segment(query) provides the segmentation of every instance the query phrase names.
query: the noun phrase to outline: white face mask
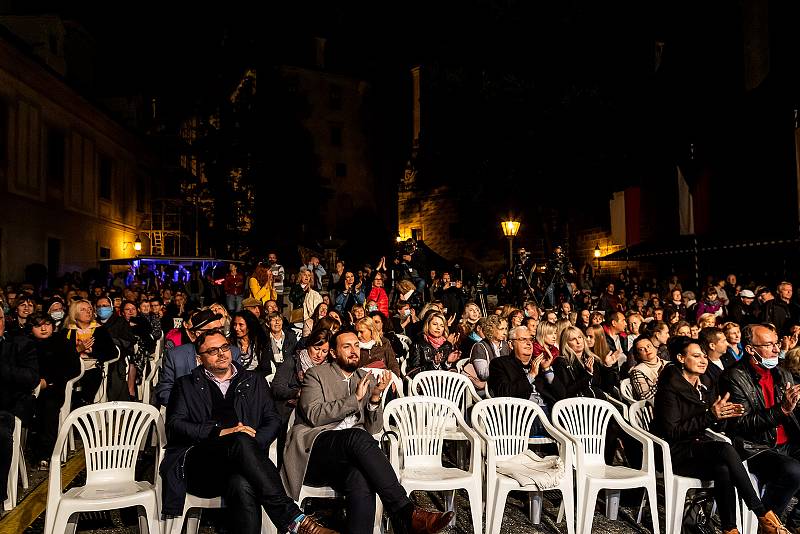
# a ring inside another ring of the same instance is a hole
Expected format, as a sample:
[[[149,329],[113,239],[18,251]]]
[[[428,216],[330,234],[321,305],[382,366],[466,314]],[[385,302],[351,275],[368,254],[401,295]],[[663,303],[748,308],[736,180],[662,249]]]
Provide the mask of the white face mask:
[[[775,358],[761,358],[760,365],[766,369],[772,369],[776,367],[779,363],[779,358],[777,357],[773,357]]]
[[[55,311],[51,313],[51,316],[54,320],[59,321],[63,319],[65,315],[65,311]]]

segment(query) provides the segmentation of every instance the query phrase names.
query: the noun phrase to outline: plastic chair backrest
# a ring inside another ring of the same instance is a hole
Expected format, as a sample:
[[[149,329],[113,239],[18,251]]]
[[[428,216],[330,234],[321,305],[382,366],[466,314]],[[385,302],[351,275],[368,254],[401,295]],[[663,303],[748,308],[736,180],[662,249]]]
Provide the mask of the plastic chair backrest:
[[[412,380],[409,394],[437,397],[449,400],[457,405],[463,414],[467,408],[477,396],[474,387],[468,377],[459,373],[447,371],[423,371],[415,375]]]
[[[632,384],[630,379],[625,379],[620,381],[620,392],[622,399],[626,401],[629,404],[636,402],[633,392]]]
[[[527,449],[532,427],[537,418],[547,419],[540,407],[530,400],[513,398],[496,398],[481,401],[474,406],[471,415],[472,424],[475,429],[479,428],[490,437],[494,439],[495,453],[498,460],[515,456],[524,453]]]
[[[64,422],[64,426],[74,426],[81,435],[86,460],[87,484],[126,481],[134,480],[136,462],[141,443],[145,437],[151,425],[159,423],[159,410],[147,404],[131,402],[111,402],[90,405],[74,410]],[[63,447],[63,442],[55,445]]]
[[[442,452],[445,433],[452,427],[450,421],[454,418],[466,426],[456,405],[452,402],[438,397],[426,396],[410,396],[393,400],[384,407],[384,430],[395,430],[398,436],[404,468],[442,466]]]
[[[611,403],[600,399],[584,398],[569,398],[557,402],[554,406],[552,412],[552,420],[556,427],[579,441],[584,460],[590,463],[604,463],[605,435],[609,422],[613,417],[616,410]]]
[[[654,409],[653,404],[646,400],[634,402],[629,408],[629,422],[634,427],[647,432],[650,432],[650,428],[653,418],[653,411]]]
[[[395,387],[395,392],[393,393],[399,397],[404,397],[403,386],[403,381],[396,375],[390,371],[390,375],[392,383]],[[377,381],[386,369],[362,367],[361,370],[372,373]],[[387,397],[391,389],[391,387],[387,387],[382,394],[382,402],[385,406]]]

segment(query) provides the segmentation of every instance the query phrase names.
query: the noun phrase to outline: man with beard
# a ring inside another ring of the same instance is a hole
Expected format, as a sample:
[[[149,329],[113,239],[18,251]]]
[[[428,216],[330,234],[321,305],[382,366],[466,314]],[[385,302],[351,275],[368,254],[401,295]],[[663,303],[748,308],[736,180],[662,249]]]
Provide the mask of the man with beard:
[[[453,513],[428,512],[414,505],[401,485],[387,458],[372,435],[381,430],[383,421],[382,394],[391,381],[390,371],[385,371],[377,382],[371,373],[358,368],[360,357],[359,340],[355,333],[340,331],[331,338],[330,344],[335,353],[334,361],[310,368],[305,374],[294,425],[288,435],[283,467],[290,496],[297,499],[303,483],[315,486],[330,486],[345,495],[347,532],[351,534],[366,534],[374,532],[375,496],[379,495],[392,521],[395,533],[432,534],[444,528],[453,517]]]

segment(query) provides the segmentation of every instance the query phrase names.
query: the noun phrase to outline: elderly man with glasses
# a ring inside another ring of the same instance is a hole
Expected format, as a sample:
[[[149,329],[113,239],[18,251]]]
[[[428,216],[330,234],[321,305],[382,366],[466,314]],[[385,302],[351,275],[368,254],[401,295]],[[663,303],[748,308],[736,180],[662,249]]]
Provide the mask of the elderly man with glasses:
[[[223,496],[229,512],[231,532],[257,534],[261,532],[261,507],[279,531],[306,534],[334,534],[300,511],[296,503],[285,492],[278,470],[268,458],[267,449],[278,433],[281,422],[275,410],[268,384],[258,375],[246,370],[232,359],[230,344],[221,331],[212,330],[200,334],[194,343],[200,365],[187,375],[176,381],[166,414],[168,444],[160,472],[164,484],[162,513],[166,516],[179,516],[183,510],[186,493],[207,498]]]
[[[746,325],[742,330],[742,343],[744,355],[737,364],[725,370],[720,377],[719,390],[720,395],[730,394],[730,402],[744,406],[744,415],[728,423],[726,431],[733,439],[733,443],[743,460],[747,460],[749,471],[758,478],[760,484],[765,486],[762,500],[765,507],[780,516],[786,509],[791,499],[800,489],[800,428],[795,412],[800,394],[800,385],[795,385],[790,374],[779,366],[780,343],[775,327],[768,323]],[[800,528],[800,509],[791,513],[786,526]]]
[[[546,351],[538,356],[533,357],[533,344],[534,338],[527,327],[520,326],[512,329],[509,333],[509,337],[512,353],[492,359],[489,366],[488,388],[492,397],[512,397],[532,400],[546,411],[548,406],[534,385],[537,376],[542,374],[544,379],[551,383],[553,377],[552,358]]]

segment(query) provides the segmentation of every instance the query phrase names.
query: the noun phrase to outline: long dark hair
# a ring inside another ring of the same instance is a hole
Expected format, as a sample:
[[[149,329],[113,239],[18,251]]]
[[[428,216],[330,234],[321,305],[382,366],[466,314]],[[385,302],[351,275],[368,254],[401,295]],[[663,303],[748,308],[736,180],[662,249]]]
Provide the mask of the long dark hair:
[[[247,327],[247,335],[249,346],[252,347],[251,354],[255,354],[260,355],[268,346],[269,342],[265,331],[254,314],[248,310],[243,310],[233,314],[231,321],[231,326],[236,318],[240,317],[244,320]],[[236,336],[232,328],[231,335],[231,341],[236,343]],[[250,363],[244,361],[245,356],[242,355],[243,360],[241,363],[246,369]]]

